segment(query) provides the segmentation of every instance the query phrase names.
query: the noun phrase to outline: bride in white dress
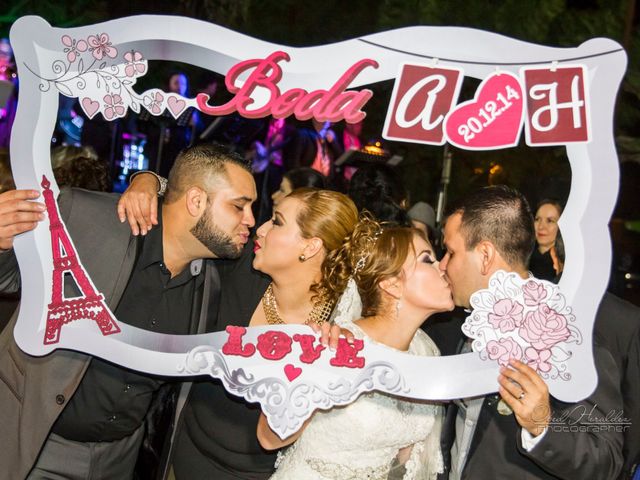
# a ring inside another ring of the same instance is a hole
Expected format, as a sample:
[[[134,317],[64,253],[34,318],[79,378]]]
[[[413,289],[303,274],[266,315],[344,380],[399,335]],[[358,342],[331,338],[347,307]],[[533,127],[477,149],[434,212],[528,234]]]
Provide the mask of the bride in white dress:
[[[322,479],[348,480],[401,478],[406,480],[435,478],[442,469],[442,458],[439,445],[443,407],[438,403],[416,401],[375,392],[360,395],[354,403],[326,411],[317,411],[298,432],[283,441],[270,429],[263,414],[258,425],[258,438],[263,447],[270,450],[291,446],[280,451],[273,479],[301,480]],[[355,338],[366,338],[373,342],[414,355],[440,355],[437,347],[419,327],[432,313],[451,310],[454,306],[450,288],[439,269],[432,247],[418,230],[406,228],[381,229],[377,222],[365,219],[359,223],[354,232],[334,258],[333,264],[323,270],[323,286],[329,290],[343,289],[348,285],[334,315],[336,323],[351,331]]]

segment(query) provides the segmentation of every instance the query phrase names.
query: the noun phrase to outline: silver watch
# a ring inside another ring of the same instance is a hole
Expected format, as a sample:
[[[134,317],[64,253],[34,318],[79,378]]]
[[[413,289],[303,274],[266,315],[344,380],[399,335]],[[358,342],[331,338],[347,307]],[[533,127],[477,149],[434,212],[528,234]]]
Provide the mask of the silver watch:
[[[140,174],[147,173],[153,175],[156,179],[158,183],[158,187],[157,194],[159,196],[164,196],[167,187],[168,181],[167,179],[159,175],[152,171],[148,170],[144,170],[135,172],[130,176],[129,180],[129,184],[131,184],[133,180],[136,176]]]

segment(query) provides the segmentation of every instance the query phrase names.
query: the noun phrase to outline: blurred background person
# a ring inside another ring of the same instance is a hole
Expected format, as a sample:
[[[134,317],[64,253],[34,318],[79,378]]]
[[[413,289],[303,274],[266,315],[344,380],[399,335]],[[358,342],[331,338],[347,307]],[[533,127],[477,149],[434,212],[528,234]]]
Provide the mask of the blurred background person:
[[[163,111],[160,115],[154,116],[145,109],[142,110],[138,118],[139,122],[138,128],[147,135],[146,151],[149,162],[149,169],[166,177],[180,151],[191,145],[193,140],[200,129],[200,120],[197,111],[192,108],[187,108],[175,119],[168,109]],[[186,98],[189,94],[189,85],[187,75],[181,72],[175,72],[169,76],[167,92],[176,94]]]
[[[436,226],[436,215],[435,211],[431,205],[425,202],[416,202],[407,212],[413,226],[425,233],[431,245],[438,249],[436,245],[440,243],[440,234]]]
[[[530,260],[529,269],[535,277],[558,283],[563,269],[564,261],[564,249],[559,230],[558,221],[562,213],[563,209],[562,205],[556,199],[544,199],[538,203],[535,215],[535,227],[536,245],[532,253]]]
[[[379,221],[392,223],[399,226],[411,226],[410,218],[406,210],[408,203],[408,193],[397,171],[391,166],[384,164],[370,164],[359,168],[354,174],[349,184],[348,194],[356,205],[359,211],[367,210]]]
[[[299,188],[309,187],[321,189],[326,189],[327,185],[327,180],[325,176],[310,167],[303,167],[294,169],[284,174],[278,190],[273,193],[271,197],[274,209],[290,192]]]
[[[107,164],[99,158],[94,148],[90,146],[77,147],[77,146],[66,145],[54,148],[51,154],[52,168],[56,181],[60,187],[75,187],[90,190],[107,192],[111,190],[111,182]]]
[[[334,131],[331,127],[331,122],[321,122],[313,118],[310,127],[301,128],[297,130],[297,134],[286,151],[284,159],[284,163],[285,169],[291,169],[299,167],[310,167],[318,171],[331,180],[333,178],[335,166],[334,162],[343,152],[343,148]]]

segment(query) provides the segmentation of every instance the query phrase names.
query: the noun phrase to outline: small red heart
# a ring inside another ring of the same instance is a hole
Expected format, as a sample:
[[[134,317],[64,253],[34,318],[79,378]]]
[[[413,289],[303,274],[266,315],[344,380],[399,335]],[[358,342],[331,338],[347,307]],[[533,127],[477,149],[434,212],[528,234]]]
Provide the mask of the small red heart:
[[[295,366],[291,364],[287,364],[284,368],[284,372],[290,382],[294,380],[302,373],[302,369]]]

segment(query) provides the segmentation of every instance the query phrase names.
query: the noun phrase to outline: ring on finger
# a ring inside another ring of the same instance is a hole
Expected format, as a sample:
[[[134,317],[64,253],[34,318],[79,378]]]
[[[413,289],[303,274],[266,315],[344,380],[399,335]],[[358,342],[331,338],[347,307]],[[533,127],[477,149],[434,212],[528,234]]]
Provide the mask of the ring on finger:
[[[525,396],[525,392],[523,390],[518,397],[518,400],[523,400]]]

